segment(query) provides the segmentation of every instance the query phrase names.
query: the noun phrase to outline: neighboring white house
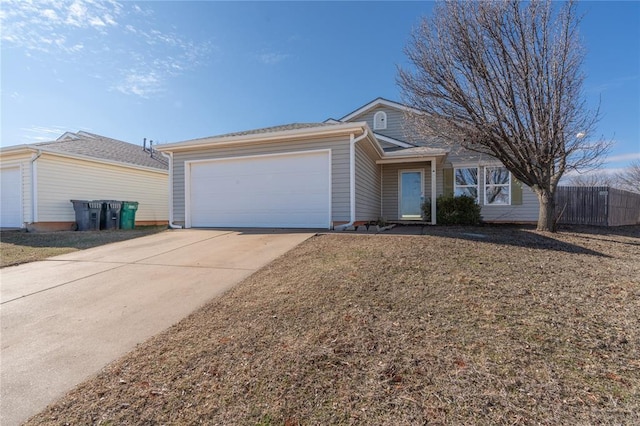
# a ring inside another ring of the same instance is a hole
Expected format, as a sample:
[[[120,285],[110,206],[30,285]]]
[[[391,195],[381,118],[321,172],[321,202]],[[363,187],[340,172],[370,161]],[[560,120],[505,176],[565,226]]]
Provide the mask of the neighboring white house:
[[[405,117],[408,106],[379,98],[337,120],[331,118],[323,123],[298,123],[179,142],[159,146],[158,150],[170,156],[169,168],[171,185],[170,222],[187,227],[260,227],[325,228],[383,219],[387,221],[423,221],[421,206],[426,198],[433,199],[442,194],[466,194],[474,197],[481,206],[483,219],[492,222],[537,222],[538,202],[534,193],[527,187],[521,184],[495,159],[416,137]],[[431,217],[435,219],[436,203],[432,203]]]
[[[25,228],[36,230],[64,230],[73,229],[75,224],[75,212],[70,199],[137,201],[139,205],[136,217],[136,225],[164,224],[168,223],[168,169],[166,159],[159,153],[136,145],[82,131],[75,133],[65,133],[55,141],[0,148],[1,197],[0,224],[1,228]]]

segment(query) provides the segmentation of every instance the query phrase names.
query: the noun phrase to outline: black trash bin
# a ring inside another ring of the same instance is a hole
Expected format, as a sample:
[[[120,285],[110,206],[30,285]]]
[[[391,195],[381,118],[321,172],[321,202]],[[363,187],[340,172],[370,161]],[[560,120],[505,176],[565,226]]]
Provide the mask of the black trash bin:
[[[104,230],[115,230],[120,228],[120,219],[122,202],[118,201],[110,200],[101,200],[102,206],[101,224],[100,228]]]
[[[69,200],[73,203],[76,217],[77,230],[81,231],[96,230],[100,230],[100,222],[102,206],[102,203],[98,201],[76,200]]]

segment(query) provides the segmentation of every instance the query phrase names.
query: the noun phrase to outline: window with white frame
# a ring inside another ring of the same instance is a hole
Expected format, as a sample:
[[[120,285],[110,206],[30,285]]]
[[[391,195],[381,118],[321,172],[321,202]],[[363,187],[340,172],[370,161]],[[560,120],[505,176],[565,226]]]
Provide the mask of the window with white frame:
[[[379,111],[374,114],[374,118],[373,122],[374,126],[374,130],[386,129],[387,127],[387,116],[385,112],[383,111]]]
[[[489,205],[508,205],[511,203],[510,194],[510,187],[511,179],[509,171],[504,167],[485,167],[484,182],[484,204]]]
[[[454,196],[460,196],[464,195],[475,199],[478,203],[478,192],[479,184],[478,180],[479,174],[479,169],[475,167],[473,168],[454,168]]]

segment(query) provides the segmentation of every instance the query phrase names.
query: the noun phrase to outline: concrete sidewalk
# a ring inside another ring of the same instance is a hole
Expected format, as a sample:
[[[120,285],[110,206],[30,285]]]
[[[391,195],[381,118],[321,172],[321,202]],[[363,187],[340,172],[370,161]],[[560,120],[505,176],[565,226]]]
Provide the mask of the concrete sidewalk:
[[[43,409],[84,380],[98,373],[105,365],[123,355],[148,338],[164,330],[213,298],[221,294],[257,270],[310,237],[314,233],[265,230],[248,232],[224,230],[174,230],[141,238],[94,248],[41,261],[2,269],[0,284],[0,423],[4,426],[18,425]]]

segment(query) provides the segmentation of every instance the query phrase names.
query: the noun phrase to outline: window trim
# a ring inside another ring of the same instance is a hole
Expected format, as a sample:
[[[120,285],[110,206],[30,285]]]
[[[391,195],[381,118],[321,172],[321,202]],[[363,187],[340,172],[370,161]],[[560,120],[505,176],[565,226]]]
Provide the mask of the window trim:
[[[453,193],[454,197],[457,196],[455,191],[459,188],[471,188],[475,187],[477,196],[475,202],[480,205],[480,179],[481,167],[477,166],[462,166],[460,167],[453,167]],[[476,169],[477,173],[477,181],[475,185],[458,185],[456,179],[456,171],[462,169]]]
[[[512,192],[511,188],[512,176],[511,172],[502,165],[490,165],[484,166],[483,181],[483,191],[484,205],[489,206],[512,206]],[[488,187],[506,187],[508,191],[508,203],[488,203],[487,196],[488,191],[487,190]],[[487,169],[505,169],[508,174],[508,181],[503,184],[491,184],[487,183]]]
[[[374,114],[373,121],[373,130],[382,130],[387,129],[387,115],[385,111],[378,111]],[[382,118],[377,118],[380,117]]]

